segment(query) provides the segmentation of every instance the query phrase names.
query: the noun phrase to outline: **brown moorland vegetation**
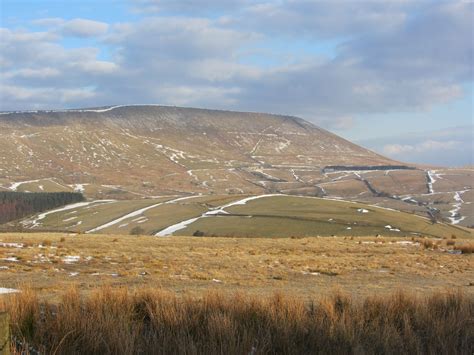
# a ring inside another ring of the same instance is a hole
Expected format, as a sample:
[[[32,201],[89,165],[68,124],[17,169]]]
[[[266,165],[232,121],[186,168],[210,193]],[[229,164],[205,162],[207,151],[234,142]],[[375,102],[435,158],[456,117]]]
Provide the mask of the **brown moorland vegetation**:
[[[182,237],[161,238],[149,236],[87,235],[75,235],[60,233],[5,233],[0,236],[0,286],[15,289],[28,285],[41,292],[40,297],[56,301],[63,290],[73,285],[78,285],[81,292],[86,293],[101,286],[126,287],[130,289],[161,288],[189,296],[199,296],[210,288],[229,294],[241,291],[258,296],[269,296],[275,292],[291,290],[292,294],[301,299],[310,299],[316,295],[330,295],[336,287],[357,297],[364,297],[376,294],[388,294],[400,289],[422,294],[451,289],[459,289],[466,295],[474,297],[474,258],[472,254],[462,254],[453,247],[473,244],[471,239],[457,238],[454,246],[447,245],[448,239],[404,237],[364,237],[258,238]]]
[[[28,347],[44,353],[65,354],[265,354],[269,353],[292,354],[320,353],[325,354],[381,354],[472,354],[474,350],[474,300],[459,293],[438,293],[422,297],[401,293],[380,297],[369,297],[359,301],[340,293],[306,302],[280,293],[270,297],[259,298],[242,294],[227,296],[214,292],[207,293],[202,297],[177,297],[173,294],[155,289],[131,293],[124,289],[101,288],[84,298],[74,288],[65,293],[59,303],[53,305],[40,301],[34,291],[26,290],[9,298],[4,305],[10,313],[14,353],[20,353]]]

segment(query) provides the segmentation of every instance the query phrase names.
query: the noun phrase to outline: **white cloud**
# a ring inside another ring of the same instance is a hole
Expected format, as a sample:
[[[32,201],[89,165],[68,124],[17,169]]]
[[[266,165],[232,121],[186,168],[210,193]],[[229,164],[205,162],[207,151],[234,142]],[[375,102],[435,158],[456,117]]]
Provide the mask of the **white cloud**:
[[[60,76],[60,71],[55,68],[45,67],[44,68],[38,69],[27,68],[16,70],[11,71],[4,74],[4,78],[11,79],[19,78],[32,79],[44,79],[56,77]]]
[[[61,18],[57,17],[53,17],[55,18],[43,18],[37,19],[32,21],[32,24],[39,26],[47,27],[49,28],[53,27],[57,27],[65,23],[65,20]]]
[[[155,92],[162,98],[162,104],[171,104],[179,106],[188,106],[200,104],[206,106],[211,105],[218,100],[223,106],[235,104],[235,101],[230,97],[239,92],[239,88],[218,88],[211,86],[195,87],[197,86],[168,86],[159,89]]]
[[[88,88],[63,89],[45,88],[30,88],[11,86],[7,85],[2,87],[1,94],[1,100],[8,100],[14,102],[23,102],[28,101],[33,102],[32,108],[44,108],[44,103],[55,102],[62,104],[67,104],[94,97],[95,95],[94,91]]]
[[[407,133],[396,136],[364,140],[358,142],[359,144],[397,160],[406,162],[450,166],[464,166],[474,164],[474,146],[472,138],[474,133],[474,125],[451,127],[434,131],[428,130],[418,133]]]
[[[76,18],[71,20],[67,20],[60,18],[43,18],[32,21],[34,25],[45,27],[49,29],[50,33],[57,33],[64,36],[83,37],[93,37],[105,34],[110,26],[107,23],[88,19]]]
[[[3,85],[26,89],[33,88],[58,92],[84,87],[95,87],[93,94],[80,95],[74,103],[83,106],[97,106],[117,103],[158,102],[300,115],[331,128],[343,129],[351,126],[351,117],[363,114],[408,111],[426,109],[462,96],[464,83],[472,81],[472,57],[473,47],[470,35],[472,4],[457,4],[414,2],[391,2],[373,1],[348,3],[346,7],[337,2],[318,2],[297,0],[273,2],[238,0],[230,2],[211,1],[147,1],[136,1],[135,6],[158,6],[159,12],[136,22],[111,24],[83,19],[68,20],[51,18],[37,20],[35,24],[45,26],[48,31],[34,32],[1,29],[0,58]],[[345,38],[330,57],[314,56],[291,45],[293,41],[304,40],[306,49],[318,44],[316,38]],[[58,100],[35,99],[33,94],[28,100],[1,100],[2,109],[27,109],[39,102],[46,108],[58,107]],[[60,42],[63,35],[74,36],[96,36],[96,47],[66,49]],[[99,49],[106,45],[110,56],[105,60],[101,58]],[[199,8],[200,16],[213,13],[209,19],[190,14]],[[274,49],[271,44],[288,44],[288,48]],[[270,58],[273,65],[266,65]]]
[[[119,66],[115,63],[106,61],[101,61],[93,59],[88,61],[82,62],[80,61],[70,64],[69,67],[74,70],[79,70],[85,73],[94,74],[111,74],[119,70]]]
[[[422,142],[415,145],[411,145],[391,144],[385,145],[383,149],[384,153],[388,155],[398,155],[413,152],[420,153],[433,152],[443,150],[449,150],[458,149],[462,146],[462,142],[458,141],[445,141],[427,140]]]
[[[147,13],[154,12],[158,13],[165,12],[170,12],[172,13],[177,12],[182,14],[193,15],[219,11],[228,11],[230,10],[235,11],[248,5],[255,2],[255,0],[200,0],[196,1],[188,0],[183,0],[179,1],[173,0],[132,0],[135,6],[135,11],[142,13]]]
[[[60,26],[60,29],[63,34],[68,36],[87,37],[92,37],[104,34],[106,33],[109,26],[107,23],[78,18],[66,22]]]

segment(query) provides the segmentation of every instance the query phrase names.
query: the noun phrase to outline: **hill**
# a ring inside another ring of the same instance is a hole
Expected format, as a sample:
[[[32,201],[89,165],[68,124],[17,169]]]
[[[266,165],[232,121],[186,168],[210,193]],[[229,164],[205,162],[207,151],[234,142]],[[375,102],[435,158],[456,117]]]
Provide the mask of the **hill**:
[[[272,193],[338,198],[383,206],[466,225],[474,224],[472,209],[473,169],[435,169],[419,168],[391,160],[352,143],[297,117],[257,113],[251,113],[146,105],[136,105],[60,111],[4,112],[0,114],[0,191],[77,191],[92,199],[113,199],[126,200],[176,195],[213,194],[247,194],[256,195]]]
[[[392,161],[347,141],[296,117],[262,114],[157,106],[125,106],[106,109],[65,111],[61,112],[25,112],[0,115],[1,137],[2,141],[0,169],[2,177],[15,181],[55,177],[68,184],[81,183],[92,183],[124,186],[142,192],[158,193],[169,192],[198,192],[224,191],[230,184],[245,191],[263,189],[251,182],[256,179],[280,182],[293,180],[289,169],[311,169],[322,168],[327,165],[391,165]],[[262,170],[270,168],[278,169],[281,173],[271,179]],[[223,184],[224,180],[232,182]]]

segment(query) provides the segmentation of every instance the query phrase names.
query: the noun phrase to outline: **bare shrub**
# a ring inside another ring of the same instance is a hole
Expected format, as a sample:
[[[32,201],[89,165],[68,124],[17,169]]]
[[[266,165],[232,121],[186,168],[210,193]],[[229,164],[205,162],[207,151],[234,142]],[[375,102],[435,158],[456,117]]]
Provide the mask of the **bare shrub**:
[[[434,248],[434,244],[431,240],[427,239],[426,239],[422,241],[422,244],[425,249],[432,249]]]
[[[474,252],[474,244],[467,244],[463,245],[460,245],[455,247],[454,249],[457,250],[461,251],[462,254],[473,254]]]
[[[142,227],[138,226],[136,226],[130,230],[130,235],[142,235],[146,232],[145,231]]]

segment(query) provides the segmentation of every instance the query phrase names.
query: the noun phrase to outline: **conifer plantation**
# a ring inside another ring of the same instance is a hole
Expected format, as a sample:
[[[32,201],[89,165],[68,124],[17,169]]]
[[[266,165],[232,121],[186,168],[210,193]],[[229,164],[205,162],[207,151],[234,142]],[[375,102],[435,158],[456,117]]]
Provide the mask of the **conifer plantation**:
[[[44,192],[38,193],[16,192],[0,192],[0,223],[4,223],[25,217],[29,215],[73,203],[84,201],[83,195],[79,193],[65,192]]]

